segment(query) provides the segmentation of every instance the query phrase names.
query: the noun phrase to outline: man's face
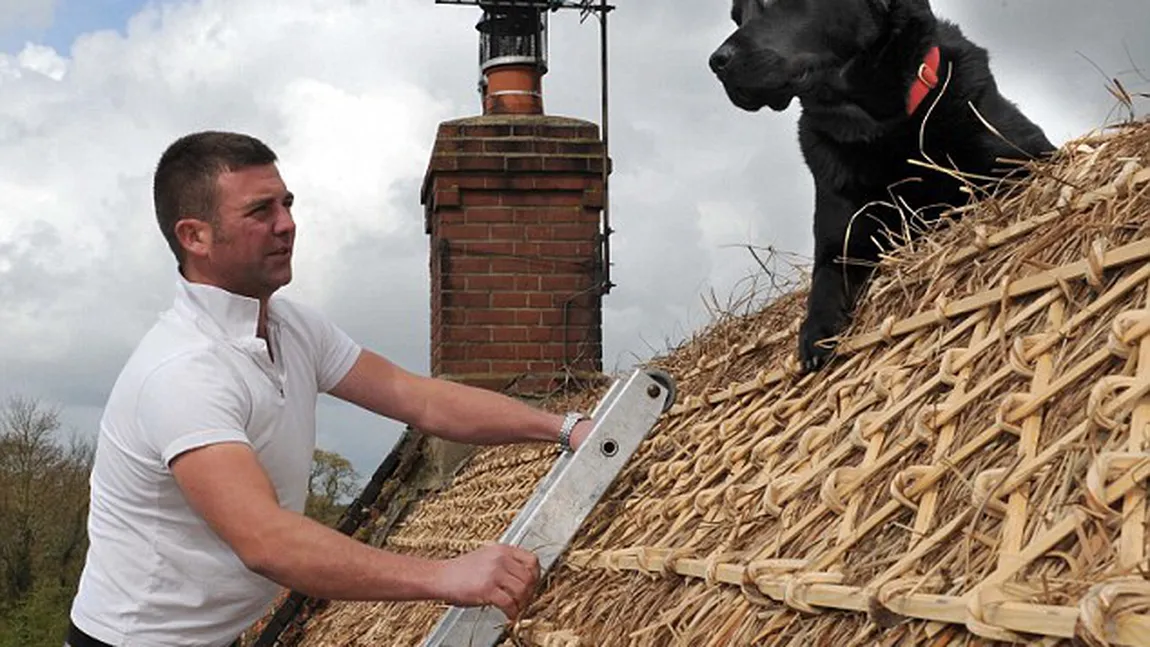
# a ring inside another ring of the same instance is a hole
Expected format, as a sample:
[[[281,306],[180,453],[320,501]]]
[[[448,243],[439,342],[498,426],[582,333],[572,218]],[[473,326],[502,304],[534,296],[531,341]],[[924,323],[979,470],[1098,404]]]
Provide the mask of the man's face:
[[[211,226],[210,242],[207,246],[207,270],[219,286],[235,293],[255,298],[267,298],[279,288],[289,283],[292,277],[291,263],[295,232],[295,226],[291,213],[294,196],[287,188],[274,164],[224,172],[217,177],[217,219]]]

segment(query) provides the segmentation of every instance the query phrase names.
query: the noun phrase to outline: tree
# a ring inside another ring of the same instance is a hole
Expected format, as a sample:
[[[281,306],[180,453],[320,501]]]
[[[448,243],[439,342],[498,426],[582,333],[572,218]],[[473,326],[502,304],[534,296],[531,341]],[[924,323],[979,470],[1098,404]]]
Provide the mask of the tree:
[[[357,487],[358,476],[349,460],[337,453],[325,451],[317,448],[313,455],[313,462],[308,482],[308,493],[305,514],[310,517],[329,526],[336,524],[346,508],[346,500],[354,495]]]
[[[0,635],[17,640],[16,645],[59,644],[67,621],[67,610],[82,568],[87,543],[86,526],[88,499],[88,480],[94,454],[93,445],[73,438],[65,442],[60,436],[60,421],[58,410],[44,407],[34,399],[13,396],[0,407],[0,615]]]

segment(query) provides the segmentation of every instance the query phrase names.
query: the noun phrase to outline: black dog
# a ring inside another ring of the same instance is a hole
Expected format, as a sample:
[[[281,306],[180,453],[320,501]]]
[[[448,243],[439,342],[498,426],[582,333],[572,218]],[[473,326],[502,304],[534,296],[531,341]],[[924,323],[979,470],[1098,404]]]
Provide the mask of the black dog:
[[[908,164],[909,159],[925,160],[972,175],[969,182],[979,186],[1011,169],[1000,160],[1036,157],[1054,149],[1042,131],[997,91],[986,51],[966,39],[956,25],[935,18],[928,0],[734,0],[731,16],[739,29],[711,56],[710,65],[723,84],[730,100],[740,108],[754,112],[765,106],[782,112],[796,96],[803,106],[799,124],[800,146],[815,183],[814,264],[807,316],[800,333],[799,356],[805,371],[821,368],[831,350],[826,340],[840,333],[849,322],[854,305],[880,254],[876,238],[915,229],[970,199],[959,180],[945,173]]]

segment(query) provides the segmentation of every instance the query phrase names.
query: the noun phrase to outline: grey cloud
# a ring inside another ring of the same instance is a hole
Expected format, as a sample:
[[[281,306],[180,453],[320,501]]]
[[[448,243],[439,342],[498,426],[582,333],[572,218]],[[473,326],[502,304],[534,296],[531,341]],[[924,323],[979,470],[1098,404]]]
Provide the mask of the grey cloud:
[[[56,7],[58,0],[5,0],[0,6],[0,34],[6,30],[23,28],[38,29],[46,28],[52,24]]]

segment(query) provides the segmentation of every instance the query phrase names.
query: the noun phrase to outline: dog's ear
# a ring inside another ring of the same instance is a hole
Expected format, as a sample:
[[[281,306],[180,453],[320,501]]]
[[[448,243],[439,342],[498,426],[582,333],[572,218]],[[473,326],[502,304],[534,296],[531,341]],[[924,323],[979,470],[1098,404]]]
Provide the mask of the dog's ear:
[[[909,27],[920,26],[926,26],[932,29],[935,19],[929,0],[870,0],[873,7],[885,17],[890,28],[894,33],[898,33]]]
[[[930,0],[871,0],[872,3],[884,6],[886,11],[890,13],[933,13]]]

